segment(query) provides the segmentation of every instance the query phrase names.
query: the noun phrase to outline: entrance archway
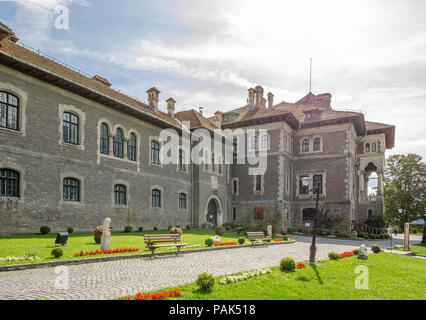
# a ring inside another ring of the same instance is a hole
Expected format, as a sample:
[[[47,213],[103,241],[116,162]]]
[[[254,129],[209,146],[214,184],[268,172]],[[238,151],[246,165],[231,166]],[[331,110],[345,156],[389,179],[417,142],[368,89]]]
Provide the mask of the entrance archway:
[[[214,225],[221,225],[222,221],[221,217],[222,209],[220,201],[218,197],[216,196],[211,196],[208,201],[207,203],[206,212],[206,222],[211,223]]]

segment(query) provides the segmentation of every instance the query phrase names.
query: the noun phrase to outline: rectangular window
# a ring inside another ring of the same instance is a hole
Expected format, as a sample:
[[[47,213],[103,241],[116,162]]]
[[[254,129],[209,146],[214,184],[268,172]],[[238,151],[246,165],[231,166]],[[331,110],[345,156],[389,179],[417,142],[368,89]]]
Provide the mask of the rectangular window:
[[[310,178],[307,176],[300,176],[299,179],[299,194],[309,194],[309,186],[303,186],[302,179],[305,178]]]
[[[286,192],[289,193],[290,189],[290,174],[288,170],[286,173]]]
[[[238,194],[238,181],[239,180],[235,179],[233,181],[233,193],[234,195]]]
[[[319,193],[322,194],[322,190],[323,190],[322,186],[323,182],[322,183],[323,177],[322,175],[314,175],[313,178],[313,183],[314,193],[317,193],[317,188],[319,188]]]
[[[235,207],[233,207],[233,221],[236,221],[237,215],[237,208]]]
[[[255,178],[255,184],[256,182],[255,189],[258,193],[259,192],[262,190],[262,177],[261,175],[257,175]]]
[[[185,154],[183,150],[179,150],[179,169],[180,171],[184,171],[186,170],[185,163],[184,164],[185,160]]]

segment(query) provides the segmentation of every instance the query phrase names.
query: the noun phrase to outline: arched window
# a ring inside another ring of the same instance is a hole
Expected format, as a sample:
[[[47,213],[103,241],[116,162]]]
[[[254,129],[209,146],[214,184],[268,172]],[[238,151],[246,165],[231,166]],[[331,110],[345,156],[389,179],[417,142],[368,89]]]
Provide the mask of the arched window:
[[[19,99],[15,96],[6,92],[0,92],[0,127],[14,130],[18,130],[18,123],[19,103]]]
[[[370,152],[370,145],[368,142],[365,146],[365,152]]]
[[[151,141],[151,162],[152,164],[159,165],[160,163],[160,156],[159,158],[160,147],[159,143],[156,141]]]
[[[126,186],[117,184],[119,185],[114,185],[114,203],[120,205],[126,205],[127,203],[127,199]]]
[[[76,145],[80,144],[79,143],[79,120],[77,116],[73,114],[68,112],[64,112],[63,115],[63,140],[64,142]]]
[[[127,147],[127,155],[129,160],[136,161],[136,144],[137,146],[136,140],[137,142],[136,136],[133,132],[132,134],[131,132]]]
[[[214,153],[212,153],[211,158],[211,171],[214,172],[215,172],[215,157]]]
[[[155,208],[160,208],[161,206],[161,191],[157,189],[153,189],[152,192],[152,207]]]
[[[371,146],[371,150],[372,152],[376,152],[377,149],[376,144],[374,141]]]
[[[13,170],[5,169],[0,169],[0,196],[13,197],[18,197],[20,196],[19,191],[20,191],[19,187],[20,177],[19,173]]]
[[[302,142],[302,152],[309,152],[309,139],[304,139]]]
[[[258,136],[253,136],[251,139],[251,150],[258,150]]]
[[[66,201],[72,201],[79,202],[80,200],[80,181],[74,178],[65,178],[63,182],[63,200]]]
[[[320,151],[321,149],[321,138],[318,137],[314,139],[313,144],[313,150],[316,151]]]
[[[100,152],[103,154],[109,154],[109,131],[108,126],[104,123],[101,124],[100,133]]]
[[[261,141],[261,145],[262,149],[269,149],[269,136],[270,135],[266,134],[262,136]]]
[[[180,193],[179,196],[179,209],[187,209],[187,195],[184,193]]]
[[[121,158],[123,158],[123,135],[122,130],[118,128],[116,131],[116,133],[113,140],[113,152],[114,156]]]

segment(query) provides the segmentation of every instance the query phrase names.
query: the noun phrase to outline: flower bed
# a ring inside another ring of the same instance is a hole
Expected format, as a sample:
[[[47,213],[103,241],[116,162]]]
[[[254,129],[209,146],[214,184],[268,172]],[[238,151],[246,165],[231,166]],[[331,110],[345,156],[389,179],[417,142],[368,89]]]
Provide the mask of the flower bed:
[[[297,263],[296,267],[298,268],[296,269],[301,269],[306,268],[306,265],[303,263],[299,263],[301,262]]]
[[[111,249],[104,250],[86,251],[88,252],[81,251],[76,253],[75,252],[73,256],[76,257],[93,255],[110,254],[124,253],[131,252],[136,252],[141,250],[138,248],[116,248],[118,249],[109,250]]]
[[[40,258],[36,256],[32,255],[26,255],[19,257],[9,256],[5,258],[0,257],[0,262],[11,262],[26,261],[30,261],[39,260]]]
[[[348,252],[346,252],[339,254],[339,259],[344,259],[342,258],[350,257],[354,256],[354,253],[350,251]]]
[[[277,242],[281,242],[284,240],[281,238],[277,238],[279,239],[275,239],[272,241]]]
[[[227,276],[221,279],[219,283],[222,284],[228,284],[246,280],[253,277],[261,275],[265,275],[273,272],[268,268],[265,269],[260,269],[255,271],[244,273],[240,275],[232,276]]]
[[[162,300],[166,299],[170,297],[172,298],[176,297],[180,297],[182,296],[182,292],[177,288],[175,290],[167,291],[169,290],[164,290],[160,292],[156,292],[152,293],[149,292],[144,294],[140,293],[137,294],[133,297],[131,297],[127,296],[123,298],[117,300]]]
[[[237,242],[220,242],[218,243],[214,243],[214,246],[224,246],[233,245],[237,245]]]

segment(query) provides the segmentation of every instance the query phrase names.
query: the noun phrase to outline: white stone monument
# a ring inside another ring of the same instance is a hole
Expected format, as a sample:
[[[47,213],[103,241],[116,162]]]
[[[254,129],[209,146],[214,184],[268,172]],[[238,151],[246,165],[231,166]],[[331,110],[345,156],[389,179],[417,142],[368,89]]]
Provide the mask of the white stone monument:
[[[105,218],[103,224],[102,230],[101,245],[101,250],[106,250],[110,249],[110,237],[111,233],[110,228],[111,219],[109,218]]]
[[[217,235],[213,236],[211,238],[214,242],[215,243],[220,243],[221,241],[220,237]]]
[[[367,260],[368,260],[367,248],[366,248],[364,244],[362,244],[359,250],[358,257],[358,259]]]
[[[267,225],[267,236],[272,237],[272,225],[268,224],[270,225]]]

